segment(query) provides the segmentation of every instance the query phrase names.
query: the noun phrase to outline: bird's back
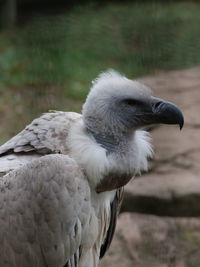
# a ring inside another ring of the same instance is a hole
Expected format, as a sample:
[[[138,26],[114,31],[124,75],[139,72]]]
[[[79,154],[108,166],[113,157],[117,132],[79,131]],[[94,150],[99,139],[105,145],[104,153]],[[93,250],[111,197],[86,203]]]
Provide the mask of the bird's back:
[[[17,266],[24,267],[44,267],[48,266],[57,267],[61,267],[68,263],[77,262],[81,259],[81,250],[83,246],[83,240],[86,247],[94,242],[96,233],[93,233],[90,225],[90,221],[95,219],[90,200],[90,190],[87,181],[79,167],[74,160],[64,155],[48,155],[29,163],[18,169],[10,172],[0,179],[0,239],[1,243],[0,256],[0,267],[13,267]],[[79,266],[76,264],[68,266]]]

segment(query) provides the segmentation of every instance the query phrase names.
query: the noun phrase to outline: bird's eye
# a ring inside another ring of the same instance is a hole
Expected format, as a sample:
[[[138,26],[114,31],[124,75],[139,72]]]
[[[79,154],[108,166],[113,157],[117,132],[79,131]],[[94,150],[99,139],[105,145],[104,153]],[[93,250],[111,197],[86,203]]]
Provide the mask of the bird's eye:
[[[125,98],[124,103],[131,106],[134,106],[138,104],[138,101],[134,99],[126,99]]]

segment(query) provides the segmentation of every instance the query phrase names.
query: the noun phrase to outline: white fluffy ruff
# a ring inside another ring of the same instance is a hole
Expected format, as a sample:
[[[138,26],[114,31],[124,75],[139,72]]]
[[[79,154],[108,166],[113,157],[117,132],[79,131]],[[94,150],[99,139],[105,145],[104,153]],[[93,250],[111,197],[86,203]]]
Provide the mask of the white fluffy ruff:
[[[85,129],[82,119],[81,118],[71,129],[68,136],[69,140],[69,146],[72,156],[84,170],[85,170],[91,184],[94,186],[99,183],[101,179],[103,174],[106,173],[109,168],[109,162],[106,155],[106,150],[96,143],[96,141],[90,136],[88,134]]]
[[[87,174],[90,184],[94,187],[100,182],[104,175],[108,174],[110,172],[130,173],[134,176],[135,174],[139,173],[148,169],[148,158],[152,157],[153,153],[152,147],[150,143],[150,138],[148,133],[144,131],[136,131],[133,138],[129,151],[121,156],[117,156],[116,158],[115,154],[106,155],[106,150],[96,143],[96,142],[86,131],[82,119],[80,119],[72,128],[69,133],[69,143],[70,153],[73,158],[77,161]]]

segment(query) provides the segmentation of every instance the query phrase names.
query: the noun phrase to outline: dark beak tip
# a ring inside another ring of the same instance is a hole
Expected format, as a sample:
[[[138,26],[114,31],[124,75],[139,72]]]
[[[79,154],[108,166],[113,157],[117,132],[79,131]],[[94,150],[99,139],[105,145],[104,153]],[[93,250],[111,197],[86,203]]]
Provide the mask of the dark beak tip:
[[[181,131],[184,125],[184,117],[182,112],[180,108],[174,104],[170,102],[166,102],[166,104],[165,102],[163,106],[163,110],[165,114],[165,115],[169,120],[173,124],[178,124]]]
[[[177,123],[179,126],[181,131],[184,125],[184,117],[182,112],[180,108],[179,110],[179,108],[175,106],[174,113],[174,117],[176,117]]]
[[[182,117],[182,119],[179,123],[180,130],[182,130],[182,129],[184,125],[184,117]]]
[[[180,131],[181,129],[182,131],[183,125],[184,124],[179,124]]]

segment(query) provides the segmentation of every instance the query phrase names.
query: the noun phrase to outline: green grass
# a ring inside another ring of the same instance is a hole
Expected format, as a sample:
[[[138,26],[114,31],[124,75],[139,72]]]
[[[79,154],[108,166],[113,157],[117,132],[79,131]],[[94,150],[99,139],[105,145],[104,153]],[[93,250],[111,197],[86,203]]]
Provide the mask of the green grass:
[[[199,32],[200,18],[200,3],[148,3],[139,4],[135,3],[115,4],[108,4],[100,8],[94,4],[89,4],[77,7],[69,11],[65,11],[61,14],[53,16],[37,16],[24,26],[16,28],[11,31],[5,31],[0,33],[0,93],[2,99],[7,99],[8,112],[12,112],[9,118],[14,118],[14,122],[20,115],[21,119],[18,123],[8,122],[11,126],[6,131],[9,136],[19,129],[26,122],[40,113],[50,108],[80,110],[81,103],[85,97],[93,79],[101,72],[109,68],[117,69],[132,78],[152,73],[159,69],[171,70],[185,68],[200,64],[200,36]],[[5,114],[5,104],[0,108]],[[0,138],[6,134],[0,134]]]

